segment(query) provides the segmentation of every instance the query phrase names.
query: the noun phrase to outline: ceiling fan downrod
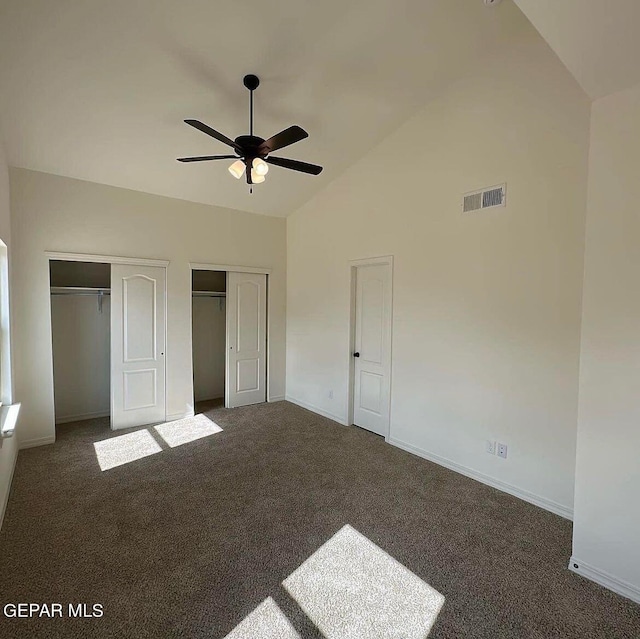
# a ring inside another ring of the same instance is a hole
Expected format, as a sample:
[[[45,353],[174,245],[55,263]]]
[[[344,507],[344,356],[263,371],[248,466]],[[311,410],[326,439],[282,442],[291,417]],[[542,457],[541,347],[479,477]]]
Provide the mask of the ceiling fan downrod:
[[[254,137],[254,110],[253,93],[258,87],[260,82],[258,77],[253,74],[249,74],[243,77],[243,85],[250,91],[250,136]],[[253,194],[253,185],[251,182],[250,187],[250,194]],[[247,163],[247,171],[252,170],[247,161]]]
[[[243,82],[244,86],[250,91],[250,136],[253,136],[253,122],[254,118],[253,113],[253,93],[258,87],[260,83],[259,78],[255,75],[249,74],[243,77]]]

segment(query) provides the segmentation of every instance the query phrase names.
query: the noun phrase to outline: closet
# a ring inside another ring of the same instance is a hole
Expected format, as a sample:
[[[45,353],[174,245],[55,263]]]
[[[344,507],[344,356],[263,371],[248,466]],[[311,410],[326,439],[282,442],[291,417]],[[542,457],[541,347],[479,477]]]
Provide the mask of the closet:
[[[99,417],[110,416],[110,283],[111,271],[110,264],[100,263],[70,262],[50,260],[52,346],[53,352],[55,416],[57,424]]]
[[[192,338],[194,403],[202,403],[196,410],[205,410],[211,406],[210,402],[216,402],[230,408],[265,402],[267,382],[267,296],[268,282],[266,273],[256,273],[247,268],[241,271],[192,268]]]
[[[49,262],[55,419],[58,424],[109,416],[112,430],[165,422],[167,418],[167,381],[165,352],[167,347],[167,261],[160,260],[50,253]],[[267,308],[268,274],[249,270],[219,270],[212,268],[191,268],[193,383],[195,402],[217,402],[231,408],[265,402],[267,395]]]
[[[166,420],[166,382],[165,361],[166,337],[166,263],[156,260],[134,260],[115,258],[110,263],[59,259],[49,259],[55,419],[57,424],[110,416],[111,429],[117,429],[162,422]]]
[[[192,270],[192,334],[194,399],[196,403],[201,402],[216,404],[222,404],[225,396],[226,315],[226,271]]]

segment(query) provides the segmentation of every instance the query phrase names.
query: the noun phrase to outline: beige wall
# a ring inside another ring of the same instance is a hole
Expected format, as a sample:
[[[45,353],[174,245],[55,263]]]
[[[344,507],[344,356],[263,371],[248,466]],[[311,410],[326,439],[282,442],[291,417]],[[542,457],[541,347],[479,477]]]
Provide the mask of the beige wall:
[[[640,378],[640,212],[638,196],[638,179],[640,175],[640,91],[639,87],[595,101],[592,112],[580,383],[580,399],[576,477],[573,563],[578,563],[580,571],[615,588],[640,602]]]
[[[3,290],[0,294],[0,319],[2,326],[2,334],[0,340],[0,373],[1,377],[0,396],[1,403],[8,404],[13,401],[12,369],[11,362],[11,345],[8,339],[8,327],[9,311],[7,307],[8,290]],[[9,181],[8,168],[5,159],[3,148],[0,143],[0,239],[8,248],[0,247],[0,256],[3,270],[8,267],[9,250],[11,243]],[[1,527],[17,453],[17,436],[5,439],[0,439],[0,525]],[[7,289],[8,278],[4,277],[0,279],[0,286]]]
[[[477,75],[456,83],[306,205],[288,219],[287,358],[287,395],[293,400],[343,421],[347,415],[349,320],[349,260],[391,254],[394,258],[391,441],[503,487],[570,517],[573,501],[589,115],[589,100],[533,28],[515,49],[484,64]],[[504,182],[508,184],[508,207],[462,216],[462,193]],[[496,439],[509,445],[507,461],[485,453],[485,439]]]
[[[20,430],[21,445],[49,442],[54,432],[54,419],[48,262],[44,253],[48,250],[171,260],[167,272],[168,301],[167,386],[167,411],[170,418],[185,415],[193,409],[191,334],[191,273],[189,262],[259,266],[273,269],[270,285],[270,397],[284,396],[285,336],[285,220],[202,205],[27,170],[11,169],[11,199],[15,263],[13,274],[14,291],[15,347],[20,356],[16,361],[16,389],[23,402]]]

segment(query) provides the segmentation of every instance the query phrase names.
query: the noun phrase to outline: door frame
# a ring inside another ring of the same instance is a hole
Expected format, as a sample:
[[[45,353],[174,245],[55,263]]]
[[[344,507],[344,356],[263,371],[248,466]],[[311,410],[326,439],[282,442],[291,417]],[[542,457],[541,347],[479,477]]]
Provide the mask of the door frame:
[[[271,307],[272,309],[270,278],[273,269],[264,267],[222,264],[215,264],[191,262],[189,264],[191,273],[195,270],[201,270],[263,274],[266,276],[266,328],[265,326],[267,347],[266,354],[266,402],[269,403],[276,401],[271,399],[270,385],[270,350],[271,338],[270,334],[271,324]],[[193,306],[191,303],[190,308],[190,332],[191,352],[192,360],[191,365],[193,378]],[[227,368],[226,363],[228,353],[228,335],[226,332],[225,337],[225,373]],[[226,378],[225,381],[225,407],[227,402],[226,397]],[[195,409],[195,389],[193,395],[193,404]],[[192,276],[190,286],[192,290]],[[225,304],[225,314],[226,312],[226,302]]]
[[[71,253],[52,251],[44,251],[47,261],[47,277],[49,281],[49,289],[51,288],[50,275],[50,261],[56,261],[83,262],[117,264],[122,264],[136,266],[154,266],[164,268],[166,272],[171,261],[159,259],[139,258],[93,254]],[[164,341],[165,347],[164,370],[165,402],[164,410],[166,422],[168,407],[167,374],[167,354],[168,304],[167,273],[165,273],[165,294],[164,298],[165,324]],[[52,337],[51,303],[49,303],[49,333]],[[50,372],[51,389],[54,385],[54,371],[52,366]],[[51,361],[53,364],[53,339],[49,344],[51,351]],[[112,395],[110,401],[110,418],[112,415]],[[52,410],[55,416],[55,401]],[[55,441],[55,427],[54,434],[53,441]]]
[[[349,262],[350,288],[349,338],[348,367],[349,374],[348,379],[347,406],[347,425],[353,425],[354,415],[355,379],[355,362],[352,355],[355,349],[356,327],[357,268],[362,267],[380,265],[387,265],[390,270],[390,280],[391,284],[390,297],[390,324],[388,385],[389,389],[389,412],[388,417],[389,427],[385,436],[385,441],[389,441],[391,434],[391,425],[392,381],[393,331],[393,291],[394,259],[393,255],[381,256],[351,260]]]

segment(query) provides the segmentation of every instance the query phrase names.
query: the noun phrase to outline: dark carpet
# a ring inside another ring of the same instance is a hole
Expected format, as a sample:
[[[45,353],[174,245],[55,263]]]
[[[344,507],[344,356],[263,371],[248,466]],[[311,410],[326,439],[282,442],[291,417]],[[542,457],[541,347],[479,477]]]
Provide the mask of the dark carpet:
[[[290,404],[285,402],[228,410],[214,407],[206,412],[224,431],[171,449],[160,441],[162,452],[101,472],[92,443],[124,434],[108,431],[108,420],[93,420],[59,428],[56,444],[20,452],[0,542],[0,603],[44,602],[103,604],[102,618],[6,619],[0,610],[0,637],[223,638],[268,597],[272,597],[301,637],[318,638],[322,635],[280,584],[347,523],[446,597],[429,638],[607,638],[640,638],[640,607],[566,570],[571,550],[571,522],[386,444],[383,439],[356,428],[344,427]]]

